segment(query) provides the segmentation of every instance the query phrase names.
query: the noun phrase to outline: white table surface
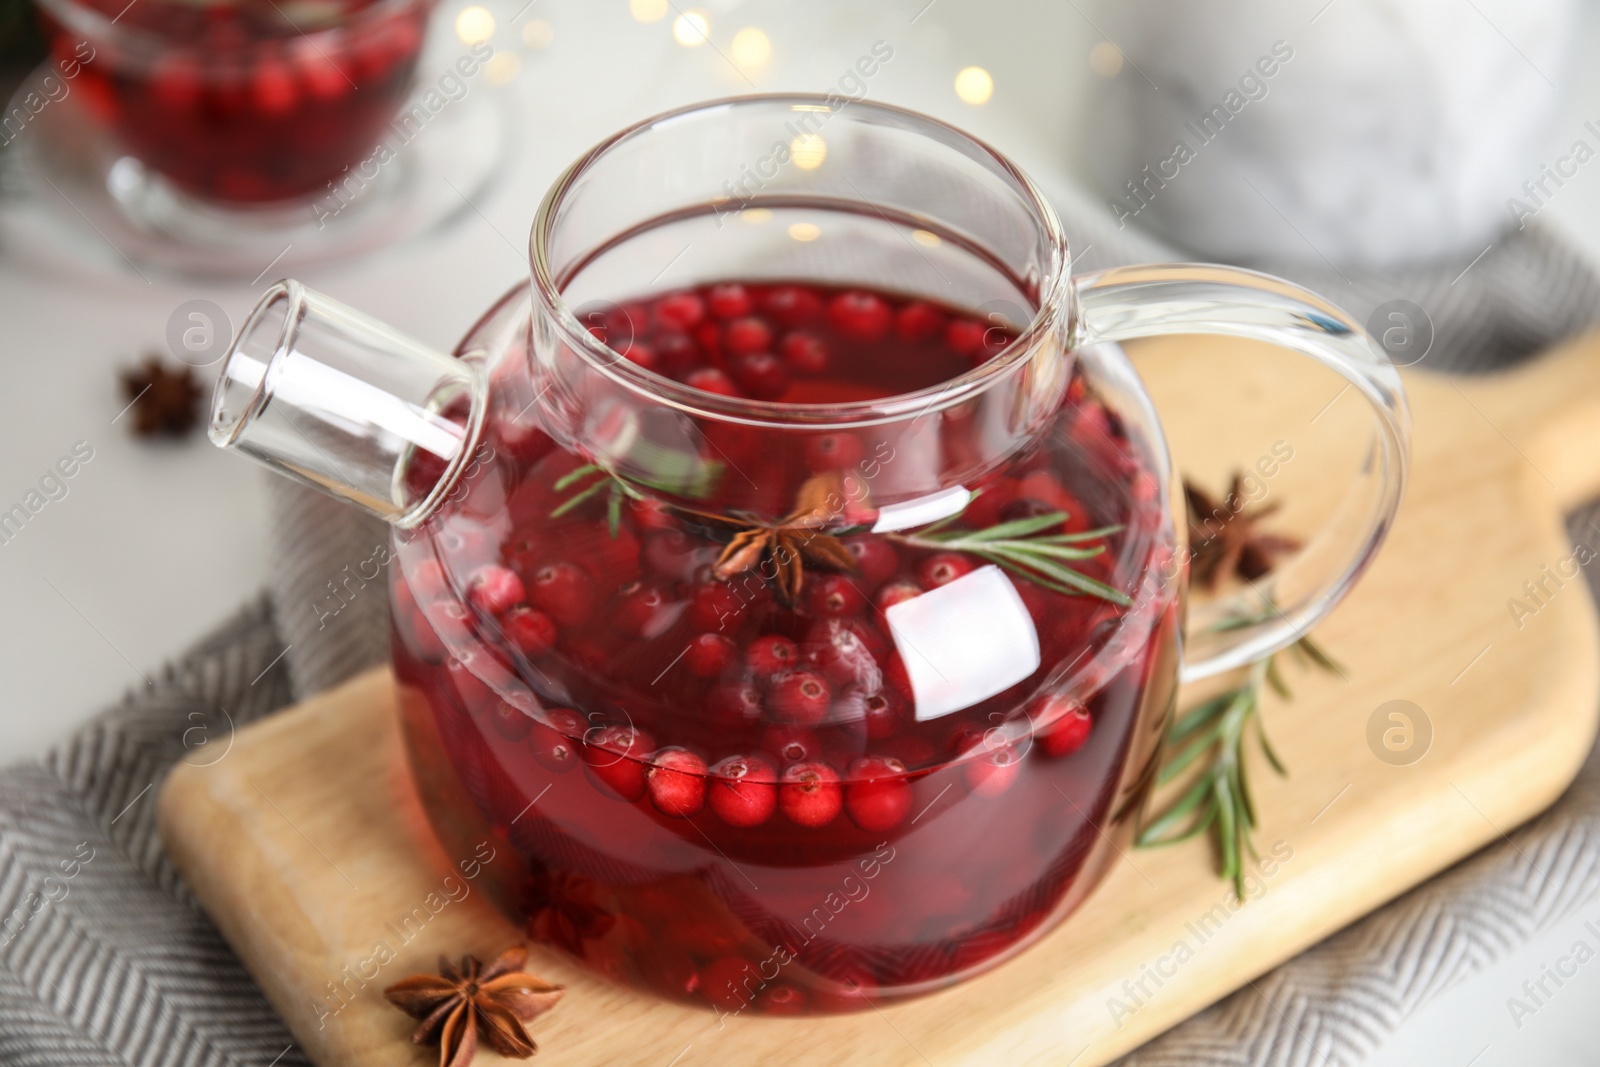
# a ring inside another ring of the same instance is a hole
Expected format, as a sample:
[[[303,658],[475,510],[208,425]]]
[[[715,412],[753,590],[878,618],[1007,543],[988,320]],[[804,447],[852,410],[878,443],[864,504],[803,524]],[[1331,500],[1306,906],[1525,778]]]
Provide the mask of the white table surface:
[[[169,313],[186,299],[207,297],[240,322],[260,287],[139,276],[104,262],[80,271],[60,250],[0,245],[0,363],[7,371],[0,397],[0,505],[10,507],[80,439],[94,447],[94,459],[0,553],[0,681],[0,763],[39,755],[94,712],[129,691],[263,587],[268,531],[261,472],[212,448],[199,433],[180,443],[147,444],[129,434],[114,371],[144,350],[162,348]],[[826,89],[879,37],[893,42],[896,56],[871,82],[870,97],[921,109],[969,128],[1039,173],[1074,173],[1072,144],[1095,31],[1075,6],[1042,0],[849,3],[844,0],[707,0],[713,47],[685,48],[672,40],[672,16],[651,25],[630,18],[625,0],[496,0],[496,49],[517,54],[521,71],[505,85],[472,90],[504,94],[518,106],[520,146],[505,180],[448,233],[347,264],[298,272],[301,279],[440,347],[450,345],[497,294],[526,276],[520,249],[538,199],[555,174],[583,149],[612,130],[672,105],[755,89]],[[1581,920],[1600,918],[1597,902],[1511,959],[1450,993],[1412,1020],[1374,1062],[1384,1064],[1573,1064],[1594,1062],[1590,1021],[1600,1003],[1600,963],[1591,964],[1537,1015],[1514,1026],[1504,1001],[1582,936]],[[1544,214],[1600,263],[1600,173],[1585,168]],[[753,24],[772,37],[772,59],[746,82],[725,57],[734,30]],[[995,75],[994,97],[984,106],[965,104],[953,92],[954,74],[967,65],[980,65]],[[1570,128],[1600,113],[1600,72],[1591,71],[1569,100]],[[524,44],[521,30],[532,19],[549,24],[554,41],[542,49]],[[1593,56],[1600,42],[1591,28],[1579,52]],[[452,32],[447,12],[435,32]]]

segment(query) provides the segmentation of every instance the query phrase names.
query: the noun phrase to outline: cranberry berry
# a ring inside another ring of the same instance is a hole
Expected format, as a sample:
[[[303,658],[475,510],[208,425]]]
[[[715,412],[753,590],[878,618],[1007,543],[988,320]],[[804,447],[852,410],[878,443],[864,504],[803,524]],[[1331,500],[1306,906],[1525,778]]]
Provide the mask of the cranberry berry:
[[[831,690],[826,680],[819,675],[808,671],[793,671],[774,678],[764,704],[775,720],[806,725],[816,725],[825,720],[831,703]]]
[[[971,560],[961,554],[950,552],[943,552],[929,556],[918,566],[918,578],[926,588],[938,588],[972,572],[975,568]]]
[[[837,772],[823,762],[805,762],[792,765],[784,771],[778,793],[778,805],[786,817],[800,826],[814,828],[825,826],[836,818],[843,806],[843,795]]]
[[[758,756],[733,756],[719,762],[710,769],[709,800],[712,811],[727,825],[742,828],[754,827],[766,821],[775,811],[777,800],[776,778],[770,765]]]
[[[806,584],[805,594],[806,606],[811,613],[826,618],[841,618],[857,614],[866,607],[866,598],[848,576],[837,574],[813,576]]]
[[[847,783],[844,793],[845,807],[852,821],[861,829],[871,833],[885,832],[899,826],[908,816],[913,797],[910,785],[905,778],[905,765],[893,757],[869,756],[854,761],[847,770]]]
[[[509,644],[523,655],[531,659],[545,655],[553,648],[558,638],[558,629],[553,619],[546,613],[536,609],[524,606],[514,608],[506,614],[502,620],[503,633]]]
[[[746,661],[759,679],[768,680],[797,666],[799,659],[799,650],[794,642],[780,635],[768,635],[753,640],[746,652]]]
[[[608,726],[597,730],[587,737],[584,752],[585,763],[593,778],[602,783],[624,800],[635,801],[643,797],[646,791],[644,762],[654,749],[654,740],[633,726]]]
[[[582,625],[593,611],[595,595],[592,582],[582,569],[569,562],[554,562],[539,568],[533,576],[528,596],[532,603],[544,611],[560,625],[574,627]]]
[[[553,708],[544,710],[541,721],[535,720],[530,725],[529,744],[538,763],[547,770],[557,773],[564,773],[577,765],[583,745],[581,739],[586,729],[585,721],[573,709]]]
[[[828,305],[828,323],[834,330],[854,340],[872,342],[882,339],[889,330],[893,315],[887,303],[875,294],[860,290],[851,290],[835,296]]]
[[[767,352],[771,350],[773,337],[771,328],[761,319],[753,317],[745,317],[728,323],[722,334],[722,347],[727,356],[731,358],[757,353]]]
[[[656,754],[651,767],[646,773],[648,792],[655,807],[663,814],[684,819],[696,814],[704,807],[706,787],[706,764],[699,756],[683,748],[669,747]]]
[[[478,610],[491,615],[501,615],[524,601],[526,595],[523,581],[515,572],[504,566],[492,564],[478,569],[469,581],[467,589],[468,599]]]
[[[732,640],[720,634],[707,633],[698,635],[691,640],[684,656],[685,665],[691,673],[700,678],[714,678],[723,674],[737,659],[738,649]]]
[[[1092,730],[1092,718],[1082,704],[1063,695],[1054,695],[1041,699],[1036,705],[1031,716],[1035,723],[1044,723],[1036,735],[1039,746],[1050,758],[1059,758],[1079,750],[1087,742]]]

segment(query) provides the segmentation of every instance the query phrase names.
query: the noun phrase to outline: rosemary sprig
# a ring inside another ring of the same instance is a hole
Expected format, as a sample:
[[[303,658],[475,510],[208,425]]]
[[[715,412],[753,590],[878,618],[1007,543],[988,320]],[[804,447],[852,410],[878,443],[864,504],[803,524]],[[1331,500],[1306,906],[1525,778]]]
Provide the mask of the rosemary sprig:
[[[946,528],[955,516],[910,534],[888,534],[890,538],[908,546],[964,552],[995,564],[1031,582],[1065,595],[1091,595],[1125,607],[1133,603],[1127,595],[1068,566],[1067,562],[1095,557],[1107,550],[1104,544],[1089,545],[1121,530],[1122,526],[1107,526],[1079,533],[1042,535],[1042,531],[1055,527],[1067,520],[1066,512],[1057,511],[998,524],[979,530],[950,530]]]
[[[1251,790],[1244,750],[1246,733],[1252,731],[1268,764],[1281,776],[1287,776],[1287,769],[1268,741],[1260,716],[1261,689],[1267,685],[1285,699],[1293,698],[1278,667],[1279,652],[1251,664],[1241,685],[1208,698],[1176,718],[1166,740],[1169,752],[1157,780],[1158,786],[1170,783],[1203,760],[1203,768],[1186,789],[1152,817],[1135,839],[1140,848],[1180,844],[1210,830],[1220,854],[1221,876],[1232,884],[1239,899],[1244,899],[1245,855],[1257,856],[1250,834],[1260,820]],[[1285,649],[1310,666],[1338,673],[1340,667],[1309,637],[1303,637]]]
[[[555,483],[553,489],[560,492],[587,480],[588,484],[566,499],[549,513],[551,518],[558,518],[570,512],[588,500],[603,494],[607,494],[607,517],[610,536],[614,538],[619,534],[622,502],[626,498],[643,499],[643,495],[619,478],[595,464],[586,464],[570,472]]]

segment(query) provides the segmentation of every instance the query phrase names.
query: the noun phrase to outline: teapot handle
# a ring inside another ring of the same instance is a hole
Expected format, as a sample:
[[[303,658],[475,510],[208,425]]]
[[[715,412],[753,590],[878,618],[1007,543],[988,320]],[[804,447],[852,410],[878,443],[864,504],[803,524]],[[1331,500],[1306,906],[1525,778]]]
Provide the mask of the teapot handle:
[[[1410,414],[1397,370],[1358,322],[1314,293],[1266,274],[1215,265],[1159,264],[1114,269],[1074,278],[1076,311],[1071,338],[1073,347],[1169,334],[1221,334],[1270,343],[1304,355],[1338,372],[1373,408],[1374,432],[1372,452],[1350,485],[1338,514],[1309,544],[1272,575],[1210,605],[1203,616],[1191,613],[1182,672],[1183,680],[1202,678],[1250,663],[1283,648],[1306,634],[1342,599],[1373,558],[1392,523],[1408,474]]]

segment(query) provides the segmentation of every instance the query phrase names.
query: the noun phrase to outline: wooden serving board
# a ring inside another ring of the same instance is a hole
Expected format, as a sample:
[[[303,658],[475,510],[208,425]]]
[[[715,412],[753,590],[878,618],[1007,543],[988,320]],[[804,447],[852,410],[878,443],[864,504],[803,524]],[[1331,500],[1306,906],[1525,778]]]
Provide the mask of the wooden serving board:
[[[720,1026],[713,1015],[624,992],[539,949],[533,967],[570,987],[566,1001],[534,1026],[546,1066],[822,1063],[879,1067],[1046,1063],[1095,1067],[1131,1049],[1508,831],[1550,804],[1574,777],[1594,738],[1600,699],[1600,631],[1561,516],[1600,489],[1600,339],[1591,338],[1507,375],[1467,380],[1408,374],[1415,429],[1412,483],[1390,540],[1359,587],[1318,631],[1344,668],[1343,677],[1289,669],[1296,701],[1269,705],[1265,723],[1293,776],[1279,780],[1259,765],[1254,777],[1265,820],[1255,839],[1273,863],[1258,873],[1249,902],[1235,907],[1204,843],[1127,855],[1075,916],[1024,955],[957,989],[879,1011],[822,1019],[735,1018]],[[229,755],[211,767],[178,766],[161,794],[161,830],[180,871],[317,1064],[426,1064],[432,1054],[406,1044],[410,1021],[382,1002],[382,986],[430,965],[440,951],[490,953],[518,935],[476,892],[454,901],[440,891],[453,866],[431,839],[402,762],[388,672],[377,671],[240,732]],[[1238,342],[1184,337],[1143,343],[1133,352],[1156,397],[1184,471],[1213,486],[1284,440],[1296,451],[1271,480],[1287,529],[1309,532],[1338,499],[1344,471],[1361,462],[1367,414],[1355,393],[1315,366]],[[1432,727],[1425,755],[1406,765],[1380,759],[1367,739],[1374,710],[1390,700],[1412,701]],[[391,963],[373,964],[374,945],[394,939],[395,924],[426,902],[444,903]],[[1554,573],[1536,602],[1523,587]]]

